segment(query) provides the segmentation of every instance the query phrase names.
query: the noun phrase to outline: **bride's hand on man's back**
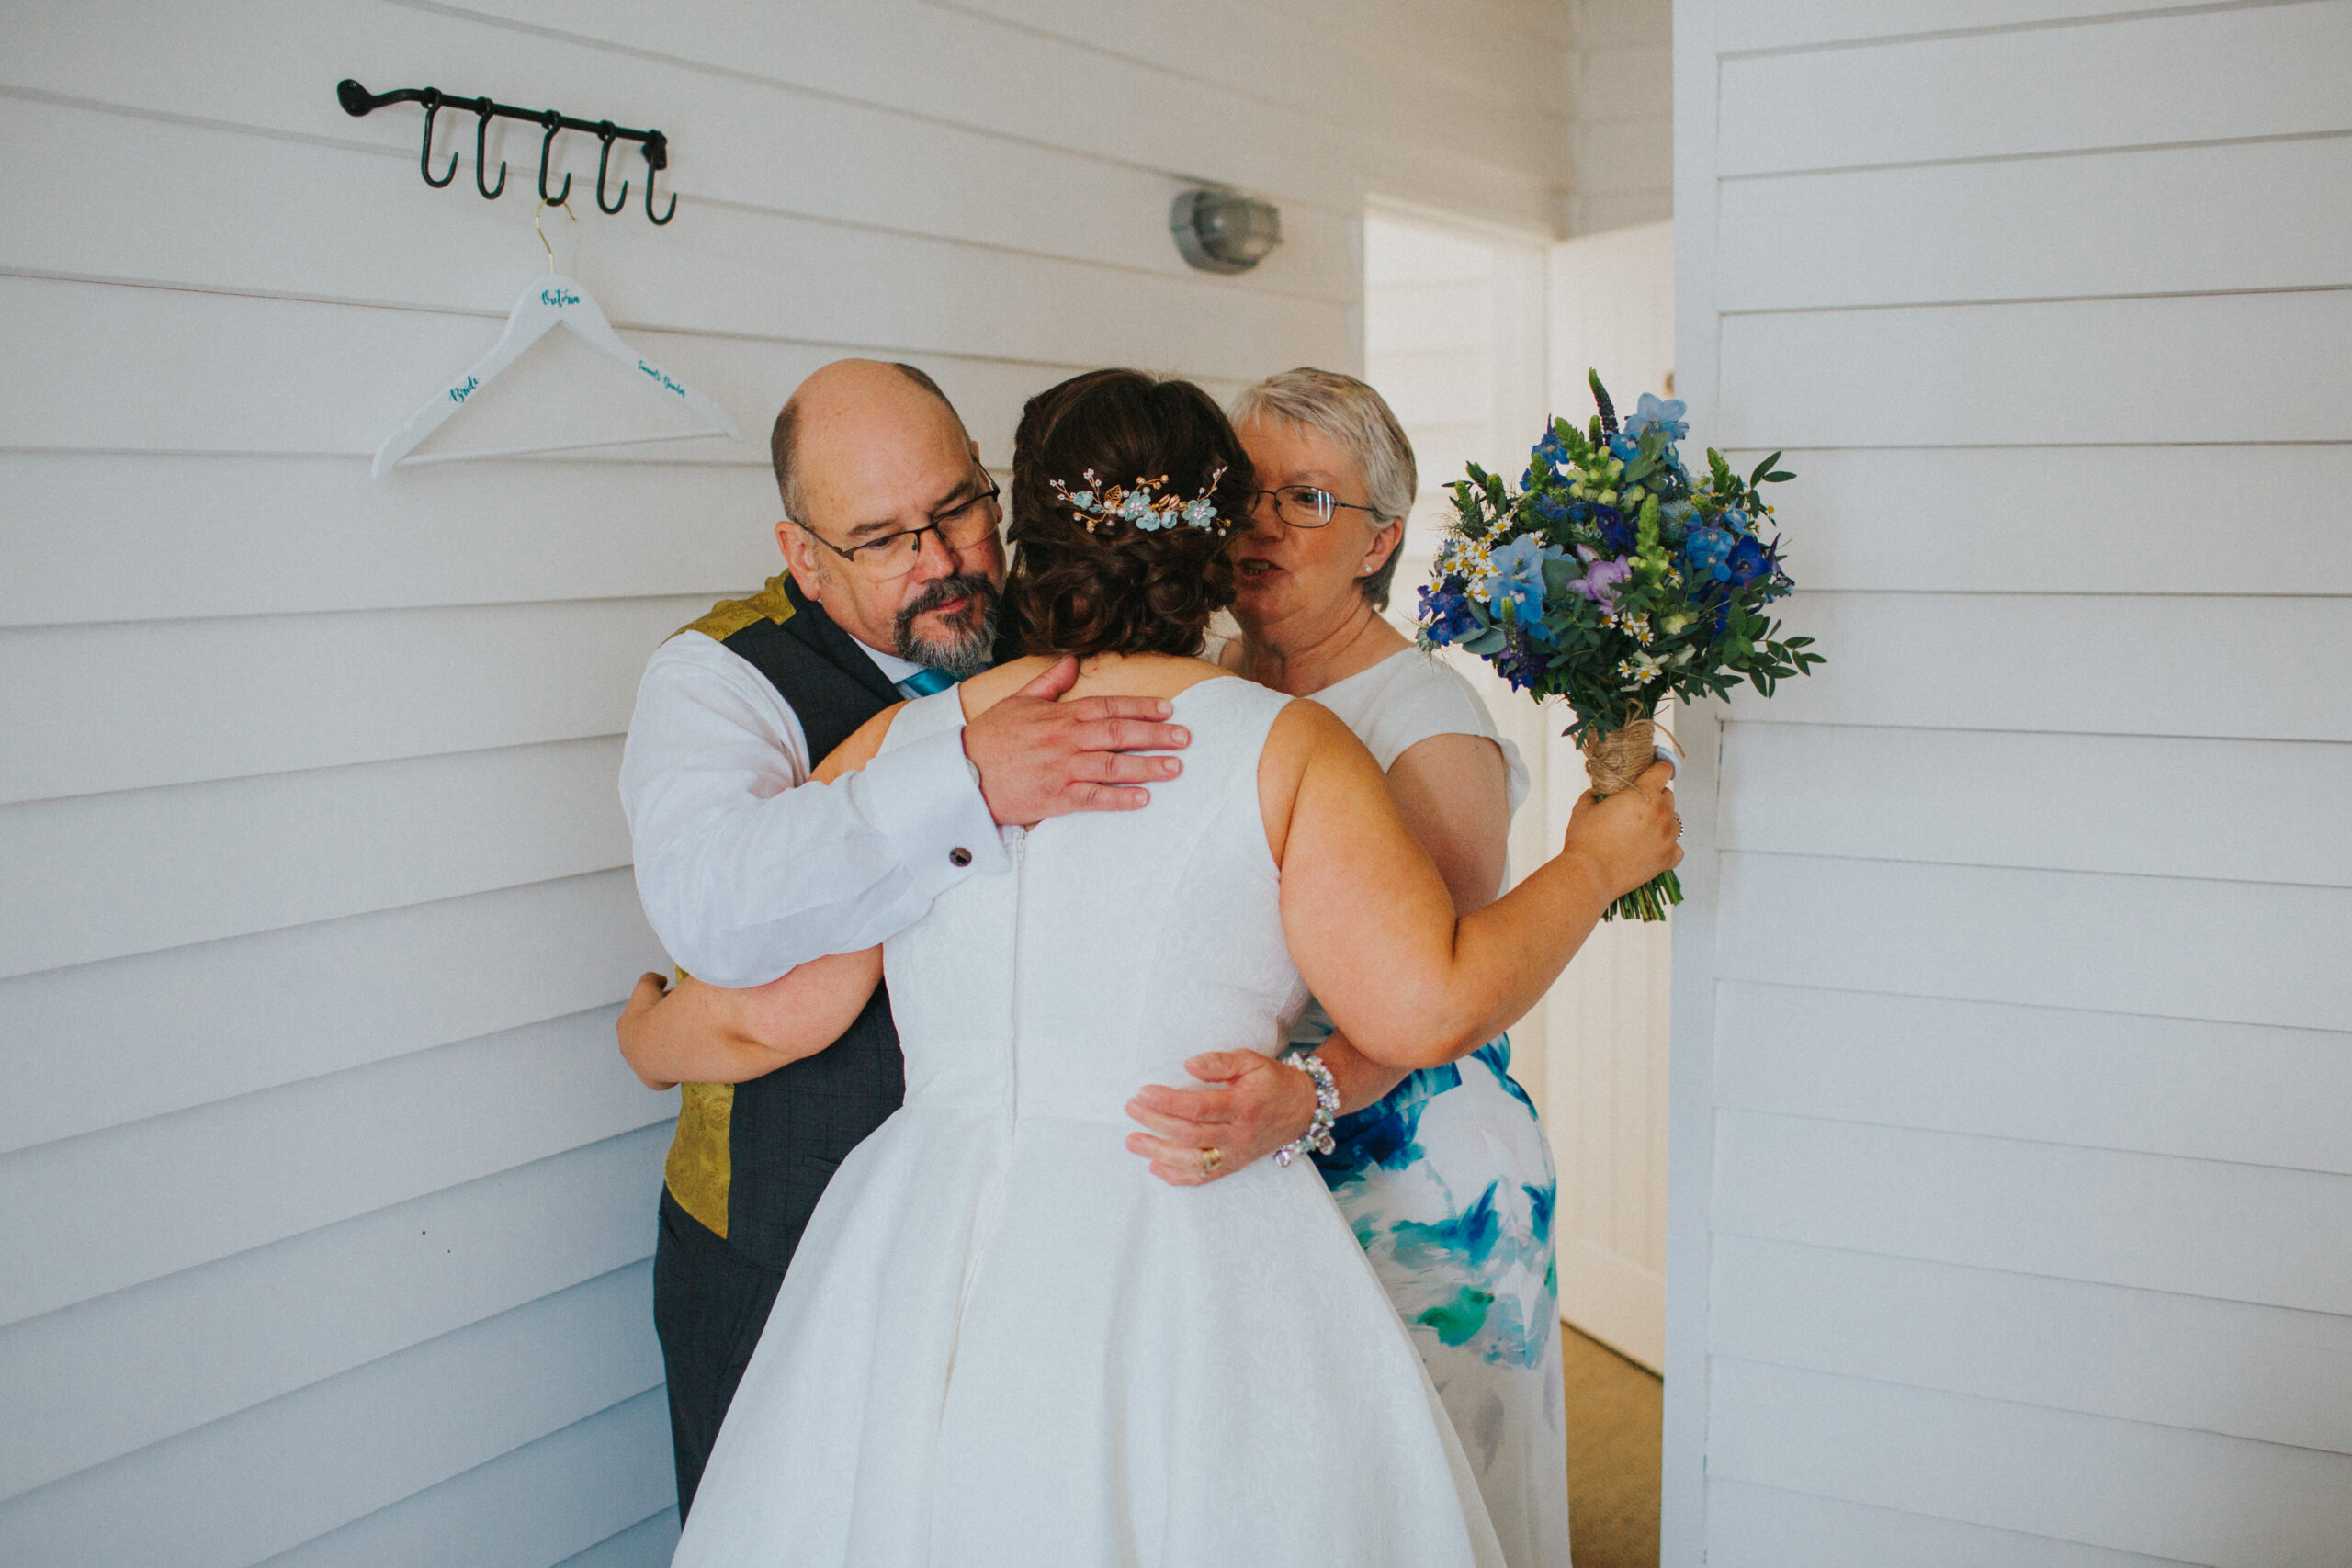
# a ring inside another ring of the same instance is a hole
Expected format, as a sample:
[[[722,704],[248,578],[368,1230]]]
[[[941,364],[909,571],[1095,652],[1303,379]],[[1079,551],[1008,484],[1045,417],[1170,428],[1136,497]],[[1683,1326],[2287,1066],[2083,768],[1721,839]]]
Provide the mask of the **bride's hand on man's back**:
[[[1598,867],[1613,897],[1630,892],[1681,863],[1681,819],[1676,811],[1672,788],[1674,764],[1661,760],[1652,764],[1633,787],[1603,799],[1586,792],[1573,809],[1561,852],[1584,854]]]

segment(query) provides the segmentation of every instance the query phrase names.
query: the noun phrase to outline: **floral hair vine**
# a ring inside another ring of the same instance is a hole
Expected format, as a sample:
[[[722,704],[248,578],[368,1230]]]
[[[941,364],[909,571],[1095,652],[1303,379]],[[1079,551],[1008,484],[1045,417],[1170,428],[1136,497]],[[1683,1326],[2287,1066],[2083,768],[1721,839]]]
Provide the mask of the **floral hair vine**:
[[[1183,525],[1205,529],[1214,528],[1219,521],[1213,495],[1227,470],[1221,466],[1211,474],[1205,486],[1189,502],[1174,494],[1155,495],[1155,488],[1168,483],[1165,474],[1155,479],[1137,479],[1133,487],[1103,486],[1091,468],[1083,472],[1087,489],[1072,491],[1062,480],[1051,480],[1051,488],[1084,520],[1087,532],[1092,536],[1099,523],[1125,521],[1146,532]]]

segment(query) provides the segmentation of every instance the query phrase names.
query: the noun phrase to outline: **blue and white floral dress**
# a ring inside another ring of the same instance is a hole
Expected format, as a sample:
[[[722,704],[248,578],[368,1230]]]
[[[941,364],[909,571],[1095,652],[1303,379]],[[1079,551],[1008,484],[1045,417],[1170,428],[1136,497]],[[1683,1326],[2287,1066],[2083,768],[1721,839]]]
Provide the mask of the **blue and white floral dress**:
[[[1453,1064],[1412,1073],[1387,1098],[1337,1122],[1334,1152],[1316,1162],[1412,1336],[1469,1458],[1511,1568],[1566,1568],[1569,1559],[1561,1355],[1553,1224],[1557,1179],[1533,1102],[1510,1074],[1510,1040],[1502,1036]],[[1528,773],[1514,747],[1500,736],[1481,698],[1459,674],[1416,650],[1408,650],[1312,694],[1361,738],[1385,771],[1415,743],[1440,734],[1472,734],[1496,740],[1510,768],[1511,809],[1528,794]],[[1317,1045],[1332,1030],[1319,1006],[1310,1005],[1291,1037],[1299,1045]]]

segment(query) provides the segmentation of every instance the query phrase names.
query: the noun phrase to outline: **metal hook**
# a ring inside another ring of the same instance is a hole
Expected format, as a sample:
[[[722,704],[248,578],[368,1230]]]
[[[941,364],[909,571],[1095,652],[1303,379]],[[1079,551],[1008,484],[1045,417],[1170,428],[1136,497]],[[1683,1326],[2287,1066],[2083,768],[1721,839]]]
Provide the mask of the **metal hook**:
[[[430,157],[435,120],[441,99],[437,90],[428,89],[423,99],[427,110],[420,157],[420,171],[425,182],[435,188],[446,186],[453,181],[459,155],[453,150],[449,165],[442,177],[436,180],[430,173]]]
[[[560,200],[551,201],[543,197],[535,212],[535,229],[548,255],[548,273],[553,274],[556,269],[552,248],[544,231],[543,221],[544,211],[550,206],[556,206],[565,212],[568,219],[576,223],[577,216],[569,209],[568,204]]]
[[[608,162],[616,132],[614,122],[607,120],[600,123],[597,131],[602,143],[596,199],[599,209],[608,215],[616,214],[626,207],[628,183],[625,177],[616,201],[612,205],[606,205],[604,197]]]
[[[542,118],[546,130],[543,141],[541,168],[539,174],[538,186],[541,202],[561,206],[566,202],[572,176],[570,172],[566,172],[561,188],[551,196],[546,189],[552,142],[562,128],[560,116],[556,110],[548,110]]]
[[[646,217],[656,226],[665,225],[673,218],[677,198],[673,191],[667,209],[660,216],[655,216],[652,204],[655,174],[666,166],[666,139],[659,130],[649,130],[644,145],[649,169],[644,196]]]
[[[502,158],[499,181],[495,188],[489,186],[484,179],[487,130],[493,114],[493,106],[487,96],[478,101],[477,166],[477,187],[484,198],[494,199],[503,192],[506,178],[506,164]]]

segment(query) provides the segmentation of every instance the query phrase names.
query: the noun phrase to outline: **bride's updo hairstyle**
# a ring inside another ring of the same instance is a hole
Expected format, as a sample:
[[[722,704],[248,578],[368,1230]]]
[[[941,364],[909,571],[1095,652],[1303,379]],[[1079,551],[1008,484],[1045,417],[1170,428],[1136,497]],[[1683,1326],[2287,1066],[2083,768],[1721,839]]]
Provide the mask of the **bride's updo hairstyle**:
[[[1199,654],[1211,615],[1233,602],[1235,574],[1226,547],[1236,519],[1245,517],[1255,481],[1249,459],[1223,411],[1195,384],[1115,367],[1074,377],[1029,400],[1015,436],[1009,536],[1015,548],[1006,595],[1023,649],[1033,654]],[[1130,516],[1091,514],[1070,499],[1095,502],[1111,491],[1135,491],[1140,480],[1165,509],[1148,519],[1165,524],[1147,530]],[[1190,508],[1205,527],[1182,520],[1177,509],[1204,498],[1209,505]]]

